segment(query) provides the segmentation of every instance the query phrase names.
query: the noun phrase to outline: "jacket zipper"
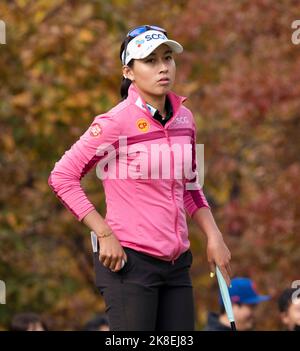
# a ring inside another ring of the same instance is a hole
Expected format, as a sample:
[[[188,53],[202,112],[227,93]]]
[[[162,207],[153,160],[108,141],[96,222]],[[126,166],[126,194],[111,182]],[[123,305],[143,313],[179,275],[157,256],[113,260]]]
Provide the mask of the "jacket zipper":
[[[175,228],[175,232],[178,244],[178,248],[171,261],[172,265],[176,264],[175,263],[175,258],[179,250],[180,246],[180,239],[178,239],[177,231],[178,213],[178,207],[176,204],[174,194],[174,187],[175,181],[173,178],[172,185],[172,198],[176,209]],[[155,120],[148,109],[146,107],[146,114],[152,118],[150,119],[159,125],[161,129],[163,129],[169,145],[169,146],[171,150],[171,145],[169,136],[166,128],[176,117],[178,115],[179,109],[178,110],[168,122],[163,127],[162,125],[159,121]],[[171,152],[172,168],[174,174],[174,157],[173,152]]]
[[[172,265],[174,265],[174,261],[175,257],[176,256],[180,245],[180,241],[178,237],[177,231],[178,213],[178,207],[176,204],[174,193],[174,189],[175,181],[173,178],[172,182],[172,199],[175,206],[176,211],[175,224],[175,233],[177,240],[178,244],[178,248],[175,253],[172,260]],[[173,170],[173,176],[174,178],[174,156],[172,150],[171,152],[171,162],[172,162],[171,166],[171,170]],[[167,130],[165,130],[165,135],[166,135],[170,150],[171,150],[171,144],[169,136]]]

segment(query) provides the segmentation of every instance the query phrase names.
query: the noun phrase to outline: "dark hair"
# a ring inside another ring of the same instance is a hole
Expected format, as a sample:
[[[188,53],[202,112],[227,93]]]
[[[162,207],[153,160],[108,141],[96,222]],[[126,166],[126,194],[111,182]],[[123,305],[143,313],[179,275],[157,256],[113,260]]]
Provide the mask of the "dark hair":
[[[299,289],[293,288],[286,288],[281,294],[278,299],[278,307],[280,312],[286,312],[291,304],[292,302],[292,297],[293,293],[297,291]]]
[[[120,94],[122,98],[122,100],[126,99],[128,95],[128,89],[132,82],[130,79],[122,77],[122,80],[120,88]],[[120,48],[120,52],[119,56],[122,63],[123,65],[122,54],[124,50],[124,49],[133,38],[130,38],[126,37],[123,41]],[[134,62],[133,58],[127,65],[128,66],[131,68],[133,67]]]
[[[105,325],[109,327],[109,324],[107,316],[104,314],[99,314],[94,318],[88,321],[85,325],[83,329],[85,331],[98,331],[101,326]]]
[[[27,331],[28,328],[31,323],[40,323],[45,331],[49,330],[48,329],[45,323],[41,317],[37,314],[35,313],[30,312],[26,313],[22,313],[16,314],[13,318],[10,326],[10,330],[13,331]]]

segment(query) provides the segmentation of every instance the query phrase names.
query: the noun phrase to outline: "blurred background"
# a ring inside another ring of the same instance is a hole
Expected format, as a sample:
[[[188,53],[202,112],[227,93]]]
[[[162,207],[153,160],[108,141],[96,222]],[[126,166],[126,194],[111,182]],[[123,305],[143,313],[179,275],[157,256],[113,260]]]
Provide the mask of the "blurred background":
[[[232,253],[233,276],[247,276],[255,280],[259,293],[272,295],[272,299],[258,306],[257,330],[277,330],[281,328],[276,299],[281,292],[299,278],[300,252],[300,159],[300,45],[293,45],[291,23],[300,17],[300,1],[284,0],[219,1],[215,0],[162,1],[48,0],[0,0],[0,17],[6,24],[6,45],[0,45],[0,158],[1,189],[0,194],[0,279],[6,283],[6,304],[0,305],[0,330],[6,330],[14,314],[26,311],[33,311],[43,316],[53,330],[78,330],[96,313],[102,313],[106,306],[95,288],[91,245],[89,231],[64,208],[49,188],[47,180],[54,164],[87,128],[95,116],[108,110],[120,101],[119,90],[122,75],[119,54],[120,44],[130,28],[143,24],[155,24],[166,28],[170,38],[179,41],[184,47],[184,53],[176,58],[177,72],[175,92],[188,97],[186,104],[194,113],[198,130],[197,143],[205,145],[205,179],[204,190],[218,224]],[[194,288],[197,321],[196,330],[200,330],[205,324],[208,311],[219,310],[217,279],[210,279],[206,253],[206,243],[195,236],[196,226],[189,221],[191,245],[194,259],[191,271]],[[84,179],[82,185],[101,214],[105,217],[105,200],[101,184],[92,170]]]

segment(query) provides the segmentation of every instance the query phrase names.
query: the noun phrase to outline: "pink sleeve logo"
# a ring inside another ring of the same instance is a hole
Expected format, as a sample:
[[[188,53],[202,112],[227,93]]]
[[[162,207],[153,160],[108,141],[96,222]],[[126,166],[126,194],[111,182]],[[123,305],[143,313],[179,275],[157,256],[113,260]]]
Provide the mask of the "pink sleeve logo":
[[[102,133],[102,131],[101,127],[98,123],[94,123],[90,128],[90,135],[94,137],[96,137]]]

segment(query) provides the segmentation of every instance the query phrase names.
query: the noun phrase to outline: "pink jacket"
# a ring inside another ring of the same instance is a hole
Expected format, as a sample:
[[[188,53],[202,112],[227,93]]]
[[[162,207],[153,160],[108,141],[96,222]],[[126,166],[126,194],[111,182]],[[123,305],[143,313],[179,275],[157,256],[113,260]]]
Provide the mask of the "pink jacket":
[[[170,92],[168,96],[173,108],[173,116],[164,127],[153,117],[132,83],[128,92],[128,97],[106,113],[96,116],[92,124],[80,138],[63,156],[56,164],[49,177],[48,183],[62,203],[81,221],[94,207],[80,186],[80,181],[95,165],[98,177],[102,179],[106,200],[107,213],[105,219],[122,245],[173,263],[190,245],[185,210],[191,217],[198,208],[206,207],[210,208],[200,186],[197,182],[195,147],[195,124],[191,111],[181,104],[187,99]],[[159,147],[172,150],[160,157]],[[187,183],[193,183],[195,191],[187,189]],[[192,152],[186,153],[182,151],[187,145]],[[184,167],[191,170],[187,177]]]

